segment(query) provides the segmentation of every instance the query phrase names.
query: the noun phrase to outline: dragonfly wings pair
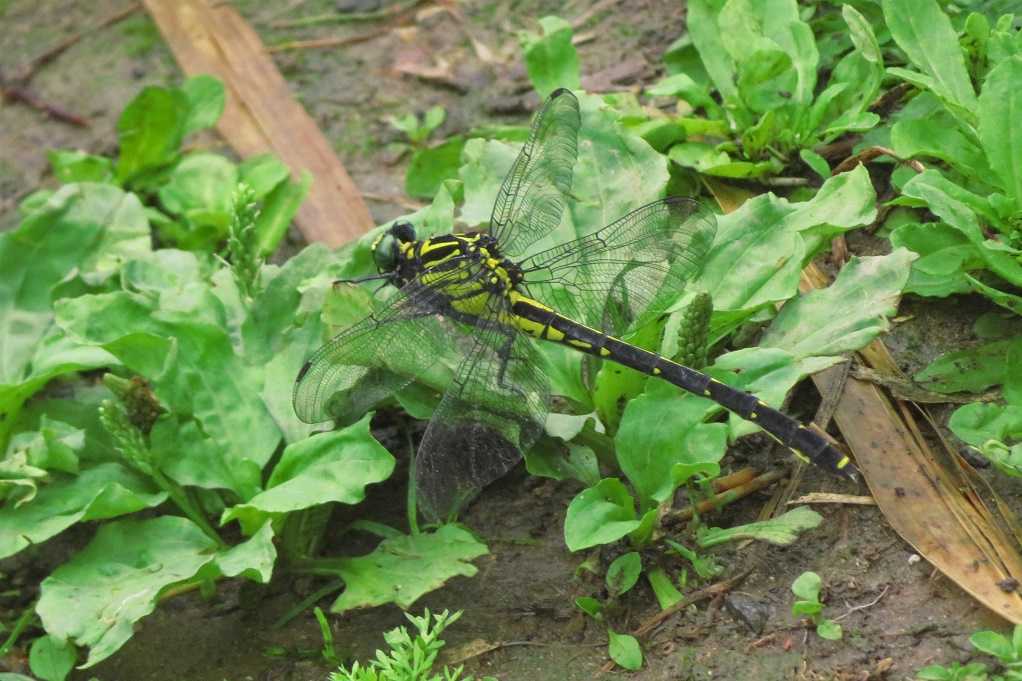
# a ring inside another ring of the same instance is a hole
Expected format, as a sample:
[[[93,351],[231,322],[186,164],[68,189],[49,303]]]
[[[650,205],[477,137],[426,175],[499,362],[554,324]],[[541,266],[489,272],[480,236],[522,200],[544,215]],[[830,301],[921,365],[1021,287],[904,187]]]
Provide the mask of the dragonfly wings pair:
[[[298,416],[307,422],[356,418],[446,356],[458,367],[430,422],[417,454],[417,483],[421,508],[432,517],[446,517],[469,497],[513,467],[542,432],[551,392],[535,347],[514,322],[512,291],[537,301],[582,324],[607,333],[618,333],[656,317],[681,294],[687,280],[697,271],[714,238],[714,215],[688,199],[667,199],[643,206],[609,225],[573,241],[531,254],[529,250],[561,225],[577,157],[580,116],[578,100],[564,89],[553,92],[534,120],[529,137],[500,188],[486,235],[489,251],[506,260],[506,266],[470,256],[471,247],[433,265],[420,255],[446,245],[439,239],[416,242],[419,256],[405,258],[404,268],[385,273],[400,289],[380,310],[341,333],[312,357],[297,380],[293,402]],[[511,271],[513,279],[494,285],[495,277]]]

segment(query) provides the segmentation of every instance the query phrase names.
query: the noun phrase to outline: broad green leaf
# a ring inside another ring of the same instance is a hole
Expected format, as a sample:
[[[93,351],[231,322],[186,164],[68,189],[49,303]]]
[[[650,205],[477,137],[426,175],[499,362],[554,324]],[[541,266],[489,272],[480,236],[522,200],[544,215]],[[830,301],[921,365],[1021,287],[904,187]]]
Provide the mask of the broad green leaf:
[[[77,657],[75,647],[66,641],[50,635],[44,635],[33,641],[29,653],[29,662],[32,673],[42,681],[64,681],[73,667]]]
[[[289,339],[283,335],[293,326],[314,325],[320,314],[321,302],[316,302],[307,309],[303,300],[303,293],[308,283],[324,273],[335,263],[335,257],[323,244],[311,244],[290,258],[279,268],[270,266],[264,267],[261,277],[263,284],[253,301],[241,328],[245,359],[251,364],[262,364],[287,347]]]
[[[987,285],[970,275],[966,275],[966,279],[975,292],[980,293],[988,298],[993,302],[1010,311],[1018,315],[1022,315],[1022,296],[1007,292]]]
[[[949,420],[949,426],[954,433],[965,442],[979,449],[990,440],[1005,442],[1011,440],[1022,440],[1022,405],[1013,404],[1001,405],[976,402],[962,406],[954,412]]]
[[[983,151],[974,141],[964,134],[952,116],[944,111],[930,113],[924,118],[903,118],[895,123],[891,130],[891,145],[897,155],[904,158],[931,157],[945,162],[979,182],[984,182],[989,170],[988,163]]]
[[[149,480],[117,463],[104,463],[81,471],[78,475],[55,474],[51,483],[41,486],[32,501],[19,505],[10,502],[0,510],[0,558],[12,555],[33,544],[39,544],[78,522],[106,519],[157,506],[166,499],[166,494],[156,489]]]
[[[288,446],[267,481],[266,490],[249,500],[247,504],[236,506],[226,511],[221,522],[225,523],[253,510],[269,513],[286,513],[330,502],[336,502],[353,505],[365,499],[365,486],[386,480],[393,472],[394,458],[370,435],[369,426],[371,414],[367,414],[358,422],[344,429],[317,434]]]
[[[226,96],[224,86],[220,80],[210,75],[198,75],[187,79],[182,85],[181,89],[186,97],[188,104],[188,110],[184,123],[184,134],[189,134],[198,130],[213,127],[219,119],[224,109]]]
[[[875,195],[867,172],[861,168],[829,178],[810,202],[792,203],[769,194],[756,197],[744,203],[738,210],[718,218],[717,237],[700,273],[691,286],[711,293],[715,310],[710,340],[714,342],[756,310],[787,299],[796,294],[800,270],[807,260],[833,236],[849,229],[872,222],[875,215]],[[727,311],[741,311],[729,316]]]
[[[849,36],[852,42],[861,55],[869,62],[882,65],[883,59],[880,47],[869,21],[851,4],[843,4],[842,9],[842,16],[849,29]]]
[[[583,612],[594,618],[598,619],[601,615],[602,605],[599,600],[591,597],[581,597],[576,597],[574,604]]]
[[[636,552],[630,552],[617,557],[607,569],[606,581],[608,590],[613,597],[626,593],[634,586],[642,572],[642,562],[640,554]]]
[[[801,149],[799,153],[800,158],[805,162],[807,166],[823,179],[828,179],[831,175],[831,170],[825,158],[810,149]]]
[[[817,573],[810,571],[805,571],[791,584],[791,589],[794,594],[802,599],[810,601],[818,601],[820,592],[822,588],[822,581]]]
[[[93,184],[75,184],[62,187],[38,210],[25,219],[17,229],[0,235],[0,270],[5,274],[0,281],[0,384],[16,385],[38,371],[32,372],[32,358],[53,320],[51,305],[52,289],[76,269],[91,274],[109,273],[124,252],[118,245],[122,237],[128,241],[143,236],[148,240],[148,226],[137,198],[113,186]]]
[[[273,532],[272,523],[265,523],[255,534],[245,541],[222,552],[217,556],[216,563],[217,570],[225,576],[230,577],[242,576],[250,581],[262,584],[266,584],[270,582],[274,565],[276,561],[277,553],[273,540]]]
[[[488,553],[488,548],[467,530],[457,525],[445,525],[432,532],[383,540],[371,553],[361,557],[331,559],[325,574],[333,574],[344,580],[346,589],[331,605],[331,612],[338,613],[392,603],[406,610],[423,595],[439,588],[452,577],[476,575],[477,568],[468,562]]]
[[[631,671],[635,671],[641,668],[643,660],[642,652],[637,640],[633,636],[626,634],[619,634],[608,628],[609,650],[610,657],[620,666]]]
[[[36,610],[49,634],[89,648],[89,656],[82,668],[91,667],[117,651],[132,636],[134,624],[155,609],[160,592],[166,587],[193,577],[201,568],[216,558],[214,542],[189,520],[174,515],[144,520],[122,520],[102,526],[88,546],[42,581],[40,598]]]
[[[189,116],[189,101],[185,94],[178,90],[151,86],[143,89],[128,105],[122,113],[117,124],[120,153],[117,163],[117,179],[122,184],[135,178],[143,172],[155,169],[172,161],[177,154]]]
[[[888,318],[896,312],[897,302],[908,279],[911,263],[917,256],[904,249],[899,249],[886,256],[854,258],[843,268],[831,286],[804,294],[783,307],[761,340],[761,345],[785,349],[797,357],[839,355],[859,349],[889,328]],[[841,314],[835,317],[834,310],[842,310]]]
[[[839,640],[842,638],[843,634],[841,625],[834,621],[829,619],[824,619],[817,624],[816,632],[822,638],[828,640]]]
[[[724,45],[724,38],[718,23],[718,17],[726,0],[691,0],[688,4],[687,23],[691,40],[699,54],[706,71],[716,88],[720,92],[725,103],[734,103],[738,101],[738,92],[734,79],[736,69],[733,61]]]
[[[749,392],[770,406],[780,408],[788,391],[802,379],[842,361],[841,356],[810,356],[798,358],[784,350],[768,347],[750,347],[724,354],[716,359],[713,368],[725,372],[740,372],[736,381],[732,382],[733,387]],[[729,414],[729,439],[733,441],[741,437],[760,430],[759,426],[734,414]]]
[[[63,184],[69,184],[83,182],[112,183],[114,179],[113,161],[105,157],[92,155],[79,150],[52,150],[47,152],[47,156],[56,179]]]
[[[987,75],[979,100],[979,136],[992,169],[1000,181],[1001,188],[1014,199],[1016,208],[1022,209],[1022,132],[1017,127],[1022,105],[1022,56],[1016,56],[1005,60],[993,67]]]
[[[179,419],[175,414],[167,414],[156,421],[150,434],[150,447],[155,461],[159,463],[160,469],[179,484],[207,489],[223,489],[230,490],[243,500],[248,500],[261,490],[262,474],[260,465],[248,458],[235,459],[225,455],[221,448],[202,429],[199,423],[192,419]]]
[[[642,501],[662,502],[669,498],[680,482],[672,474],[676,466],[719,462],[726,450],[727,430],[723,424],[703,422],[707,415],[718,409],[712,401],[689,394],[664,381],[649,381],[643,394],[631,400],[625,410],[615,438],[615,450],[621,470],[629,479]]]
[[[572,29],[569,23],[556,16],[549,16],[539,19],[542,35],[526,32],[519,35],[519,41],[522,46],[526,69],[534,89],[544,98],[560,86],[577,91],[581,82],[578,56],[572,41]]]
[[[994,656],[1004,663],[1014,661],[1018,659],[1019,653],[1014,649],[1010,640],[1003,635],[993,631],[986,630],[973,633],[969,639],[970,644],[979,651],[988,655]]]
[[[765,541],[774,545],[787,546],[793,543],[798,539],[801,532],[818,527],[823,520],[822,516],[805,506],[789,511],[778,517],[769,520],[756,522],[724,529],[720,528],[712,528],[700,531],[696,541],[702,549],[708,548],[731,541],[750,539]]]
[[[989,269],[1009,282],[1017,285],[1022,284],[1022,266],[1016,258],[1001,248],[1000,242],[986,239],[976,215],[990,218],[990,206],[983,199],[945,178],[937,171],[931,169],[913,177],[902,189],[904,195],[925,201],[930,210],[946,223],[962,232],[975,247]]]
[[[120,359],[124,365],[149,379],[159,400],[180,416],[193,415],[216,445],[220,456],[230,462],[252,461],[260,467],[267,463],[281,435],[260,397],[264,369],[247,365],[236,355],[226,332],[223,305],[203,286],[191,285],[180,291],[168,291],[158,302],[146,296],[124,292],[86,296],[57,302],[56,309],[61,326],[81,340],[99,345]]]
[[[976,248],[963,233],[943,223],[920,224],[915,222],[899,225],[891,234],[890,239],[893,248],[906,248],[918,254],[919,258],[913,262],[908,282],[903,292],[926,296],[943,297],[956,293],[964,293],[971,290],[965,272],[982,268],[984,264]]]
[[[459,176],[464,184],[465,202],[460,209],[459,220],[469,227],[475,227],[490,220],[494,202],[503,178],[511,168],[521,146],[493,140],[472,139],[467,142],[464,148],[462,158],[463,162],[459,170]]]
[[[640,526],[640,522],[636,517],[634,503],[628,491],[622,483],[615,478],[605,478],[596,485],[581,492],[573,499],[568,508],[565,520],[565,543],[572,552],[598,545],[611,543],[625,536]]]
[[[957,35],[948,18],[935,0],[884,0],[882,4],[887,25],[894,40],[905,53],[911,63],[923,72],[931,81],[931,87],[936,95],[955,107],[956,115],[963,116],[966,123],[973,123],[977,101],[964,61]]]
[[[413,155],[406,172],[405,183],[405,191],[409,196],[431,200],[445,180],[458,177],[461,164],[461,153],[467,141],[462,137],[455,136],[436,146],[417,150]]]
[[[166,209],[175,214],[182,215],[194,210],[228,213],[231,209],[231,202],[238,180],[238,167],[224,156],[218,154],[198,152],[185,156],[170,172],[166,182],[159,190],[160,201]]]
[[[257,199],[261,199],[290,177],[290,172],[287,166],[272,154],[266,153],[249,157],[239,165],[237,169],[239,181],[244,182],[251,187]]]
[[[597,458],[589,447],[568,443],[562,447],[554,438],[541,438],[525,455],[526,469],[530,475],[551,478],[557,480],[574,479],[588,486],[596,485],[600,478]]]
[[[313,179],[312,174],[305,170],[297,182],[287,181],[278,184],[272,192],[264,198],[255,227],[257,238],[257,252],[264,257],[268,257],[275,252],[279,244],[286,234],[291,222],[310,190]]]
[[[647,579],[653,591],[661,610],[665,610],[683,600],[684,596],[677,588],[664,569],[659,567],[656,567],[646,572]]]
[[[1016,353],[1022,352],[1022,339],[1014,338],[1003,340],[998,340],[942,355],[912,377],[913,379],[928,390],[944,393],[965,392],[982,392],[994,386],[1002,384],[1007,377],[1006,369],[1009,365],[1009,357]]]

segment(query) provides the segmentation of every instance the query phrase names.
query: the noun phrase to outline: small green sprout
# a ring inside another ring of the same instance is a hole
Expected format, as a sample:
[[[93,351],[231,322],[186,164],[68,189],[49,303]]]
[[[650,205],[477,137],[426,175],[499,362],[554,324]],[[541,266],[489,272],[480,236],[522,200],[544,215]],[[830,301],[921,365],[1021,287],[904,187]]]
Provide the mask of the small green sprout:
[[[413,146],[421,146],[426,140],[446,119],[446,112],[443,107],[435,106],[425,112],[421,120],[415,113],[409,113],[400,117],[388,117],[387,121],[394,128],[404,133]]]
[[[792,613],[796,616],[807,616],[816,627],[817,634],[822,638],[829,640],[839,640],[842,636],[842,627],[833,620],[822,617],[823,603],[818,599],[823,582],[816,572],[806,571],[799,576],[793,583],[791,589],[798,598],[792,606]]]
[[[330,675],[330,681],[474,681],[472,676],[462,677],[462,666],[451,669],[445,666],[440,674],[432,674],[432,668],[439,652],[445,644],[439,637],[443,630],[461,616],[461,611],[451,614],[446,610],[441,613],[432,615],[428,609],[421,618],[405,614],[416,630],[414,639],[405,627],[398,627],[383,635],[390,652],[377,650],[375,659],[363,666],[356,662],[348,669],[342,668]],[[488,677],[484,681],[495,681]]]

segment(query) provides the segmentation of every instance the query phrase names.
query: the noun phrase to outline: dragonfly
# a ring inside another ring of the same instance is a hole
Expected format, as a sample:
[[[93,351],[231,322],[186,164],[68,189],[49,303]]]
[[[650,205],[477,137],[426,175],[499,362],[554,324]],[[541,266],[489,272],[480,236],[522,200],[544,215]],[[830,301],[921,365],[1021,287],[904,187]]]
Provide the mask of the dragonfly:
[[[419,238],[410,222],[395,222],[371,244],[378,273],[355,281],[378,279],[397,291],[367,317],[340,332],[310,358],[297,375],[292,401],[298,417],[308,423],[357,418],[445,358],[457,367],[424,433],[415,458],[415,482],[420,510],[433,519],[449,518],[481,489],[511,470],[543,432],[552,396],[535,341],[549,341],[603,360],[610,360],[709,399],[759,427],[799,457],[854,481],[857,471],[844,454],[820,434],[747,393],[618,337],[662,317],[702,266],[716,235],[716,216],[692,198],[671,197],[644,205],[606,226],[574,240],[548,247],[570,198],[581,120],[578,98],[566,88],[552,92],[533,120],[529,135],[498,192],[487,229]]]

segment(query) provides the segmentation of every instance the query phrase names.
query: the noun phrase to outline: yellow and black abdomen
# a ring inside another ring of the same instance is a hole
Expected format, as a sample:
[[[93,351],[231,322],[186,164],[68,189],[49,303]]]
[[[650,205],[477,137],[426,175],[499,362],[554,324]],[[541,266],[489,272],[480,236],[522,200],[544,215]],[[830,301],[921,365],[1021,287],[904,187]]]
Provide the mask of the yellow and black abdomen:
[[[566,318],[548,307],[512,290],[509,295],[515,325],[522,331],[535,338],[556,342],[582,352],[613,361],[643,373],[661,378],[691,393],[708,398],[741,417],[753,422],[799,457],[845,477],[856,479],[856,470],[847,457],[821,435],[781,412],[768,406],[753,395],[733,388],[705,374]]]

